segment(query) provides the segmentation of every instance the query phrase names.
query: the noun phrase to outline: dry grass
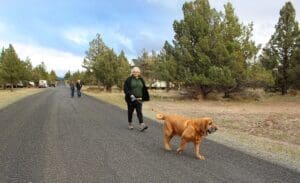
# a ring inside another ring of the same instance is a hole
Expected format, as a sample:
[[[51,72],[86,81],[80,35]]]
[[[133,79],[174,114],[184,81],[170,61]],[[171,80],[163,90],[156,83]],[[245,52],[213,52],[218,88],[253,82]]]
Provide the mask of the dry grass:
[[[251,154],[280,163],[299,170],[300,171],[300,96],[289,96],[283,97],[278,95],[266,97],[263,101],[207,101],[185,100],[176,92],[172,91],[168,93],[164,91],[150,91],[152,100],[144,104],[144,115],[153,119],[155,114],[151,109],[153,108],[166,113],[177,114],[193,117],[198,117],[209,116],[214,118],[220,129],[217,133],[208,138],[221,143],[244,151]],[[110,93],[90,91],[86,93],[106,102],[111,103],[120,107],[126,110],[126,104],[124,100],[124,94],[119,92],[114,92]]]
[[[281,141],[271,140],[270,138],[266,138],[237,131],[236,129],[220,128],[218,132],[213,135],[209,136],[208,139],[212,140],[225,145],[247,153],[254,156],[271,161],[272,162],[277,163],[295,170],[300,171],[300,146],[287,143]]]
[[[26,97],[37,93],[43,91],[42,89],[32,88],[24,88],[20,89],[14,89],[14,91],[12,92],[9,90],[0,90],[0,109],[1,109],[24,98]]]
[[[199,102],[191,101],[179,101],[175,102],[156,101],[149,103],[149,107],[158,109],[161,111],[168,113],[174,113],[194,117],[212,116],[221,128],[232,129],[252,135],[264,137],[297,145],[300,145],[300,102],[265,102],[250,103],[234,102],[226,102],[204,101]]]
[[[88,95],[91,96],[92,96],[108,103],[113,104],[120,107],[120,108],[125,109],[126,109],[126,104],[124,99],[124,95],[121,92],[117,91],[111,93],[105,92],[101,90],[100,90],[96,87],[91,87],[83,86],[82,91],[83,92]]]

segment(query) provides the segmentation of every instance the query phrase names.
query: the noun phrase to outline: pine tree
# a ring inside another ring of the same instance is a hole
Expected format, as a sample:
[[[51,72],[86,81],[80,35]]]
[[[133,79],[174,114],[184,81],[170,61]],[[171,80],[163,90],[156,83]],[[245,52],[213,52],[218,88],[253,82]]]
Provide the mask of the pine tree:
[[[277,24],[275,27],[275,32],[272,36],[269,42],[264,49],[262,54],[260,58],[263,65],[266,69],[279,71],[276,75],[277,85],[281,90],[281,95],[286,95],[289,88],[291,84],[291,77],[289,74],[289,70],[296,66],[291,63],[295,63],[293,55],[296,54],[297,47],[300,47],[296,43],[297,39],[299,36],[299,24],[295,19],[296,15],[295,10],[291,2],[287,2],[280,11],[280,16]]]
[[[98,57],[102,54],[107,51],[109,51],[109,49],[105,44],[102,39],[100,34],[96,34],[96,38],[92,40],[89,44],[89,49],[90,50],[86,51],[86,55],[84,59],[83,67],[88,70],[94,70],[91,68],[93,68],[97,58]]]
[[[169,91],[171,83],[174,84],[176,84],[178,86],[179,84],[177,76],[177,63],[175,59],[174,50],[171,44],[166,41],[161,51],[157,57],[155,61],[155,73],[156,79],[167,82],[167,88]]]
[[[4,57],[5,51],[4,53],[4,48],[3,48],[0,55],[0,84],[4,89],[4,85],[5,83],[3,77],[3,71],[4,73],[2,66],[2,61]]]
[[[35,74],[35,82],[38,82],[38,80],[49,80],[49,74],[48,74],[46,66],[44,62],[40,62],[42,63],[38,65],[33,69],[33,71]]]
[[[116,77],[115,79],[117,68],[117,57],[113,49],[108,48],[103,41],[100,35],[101,34],[97,34],[95,39],[94,39],[90,42],[90,46],[88,51],[86,52],[86,56],[84,60],[83,67],[88,70],[86,71],[88,72],[92,72],[95,76],[98,81],[98,85],[102,84],[106,89],[107,91],[111,91],[112,86],[116,84]]]
[[[291,67],[288,72],[289,76],[289,80],[291,84],[291,87],[295,89],[300,89],[300,33],[297,39],[296,48],[296,49],[292,57]]]
[[[238,18],[235,14],[232,5],[229,3],[224,6],[225,10],[225,14],[216,11],[215,9],[211,8],[208,0],[195,0],[197,1],[188,2],[183,5],[183,10],[184,18],[180,21],[175,21],[173,26],[175,34],[174,47],[174,57],[177,63],[177,78],[186,85],[201,90],[204,97],[210,92],[216,89],[224,91],[226,95],[233,90],[241,87],[246,79],[247,63],[250,59],[254,57],[258,50],[254,43],[251,39],[252,35],[252,24],[246,26],[239,22]]]
[[[22,70],[20,79],[28,84],[28,82],[32,80],[33,78],[33,67],[31,62],[29,58],[25,58],[27,59],[25,61],[21,61],[21,70]]]
[[[155,74],[155,64],[156,56],[157,56],[155,52],[153,50],[150,54],[146,49],[143,49],[141,54],[138,58],[133,60],[135,66],[139,67],[140,68],[144,79],[151,85],[151,83],[155,82],[156,77]]]
[[[57,80],[57,76],[54,70],[51,70],[50,75],[49,73],[49,78],[50,84],[54,85],[55,84]]]
[[[249,68],[249,63],[255,56],[258,51],[258,48],[252,39],[253,24],[243,25],[239,20],[237,16],[231,3],[224,4],[225,14],[221,23],[221,34],[220,39],[223,39],[223,42],[218,42],[223,45],[224,45],[225,49],[219,49],[215,51],[218,53],[218,57],[216,60],[220,63],[215,63],[216,66],[221,67],[222,72],[226,75],[219,77],[227,77],[227,80],[219,80],[219,88],[224,91],[225,97],[229,97],[230,92],[244,87],[247,79],[247,70],[251,68]]]
[[[247,70],[247,75],[245,83],[246,86],[251,87],[254,89],[257,88],[267,88],[274,85],[274,78],[271,71],[264,68],[260,62],[252,64],[251,64]]]
[[[11,89],[12,92],[13,90],[13,86],[19,82],[21,77],[21,71],[22,73],[21,66],[21,62],[19,58],[12,45],[10,44],[8,48],[3,51],[2,50],[1,59],[1,66],[2,70],[1,77],[6,83],[10,83]]]
[[[67,71],[64,77],[64,80],[69,80],[71,76],[71,72],[69,71]]]
[[[115,79],[116,77],[116,82],[117,86],[121,89],[123,89],[123,84],[126,79],[130,74],[130,65],[127,59],[123,50],[122,50],[118,57],[117,58],[117,65],[116,74]]]
[[[111,91],[112,87],[112,86],[116,84],[115,73],[116,73],[117,63],[116,64],[117,57],[113,49],[109,49],[104,52],[103,52],[97,57],[96,58],[95,64],[93,65],[93,69],[96,77],[106,89],[107,91]]]

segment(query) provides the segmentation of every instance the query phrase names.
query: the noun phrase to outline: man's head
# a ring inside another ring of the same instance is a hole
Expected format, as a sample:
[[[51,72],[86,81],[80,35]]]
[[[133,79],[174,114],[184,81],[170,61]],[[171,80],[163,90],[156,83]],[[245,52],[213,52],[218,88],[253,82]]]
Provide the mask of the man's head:
[[[133,67],[131,71],[131,75],[137,78],[138,77],[140,76],[141,72],[140,68],[138,67]]]

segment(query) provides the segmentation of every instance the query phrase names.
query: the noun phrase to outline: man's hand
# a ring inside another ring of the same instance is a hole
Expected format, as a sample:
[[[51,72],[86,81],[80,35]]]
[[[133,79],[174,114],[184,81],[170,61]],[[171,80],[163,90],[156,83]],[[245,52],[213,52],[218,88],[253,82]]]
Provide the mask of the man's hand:
[[[131,95],[130,98],[131,98],[131,102],[133,102],[137,100],[137,98],[133,95]]]

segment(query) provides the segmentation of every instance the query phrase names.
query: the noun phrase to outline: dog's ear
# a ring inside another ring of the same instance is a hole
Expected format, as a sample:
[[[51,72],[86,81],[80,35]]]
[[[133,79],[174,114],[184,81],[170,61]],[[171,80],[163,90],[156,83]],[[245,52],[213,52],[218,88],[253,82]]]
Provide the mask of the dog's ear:
[[[194,121],[190,119],[189,119],[185,121],[185,127],[193,125],[192,126],[194,125]]]
[[[198,125],[200,130],[202,134],[202,135],[206,135],[207,133],[208,126],[209,120],[210,119],[204,118],[198,120]]]

